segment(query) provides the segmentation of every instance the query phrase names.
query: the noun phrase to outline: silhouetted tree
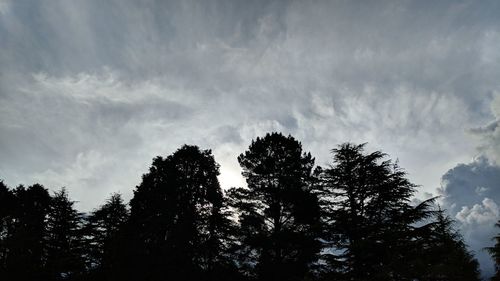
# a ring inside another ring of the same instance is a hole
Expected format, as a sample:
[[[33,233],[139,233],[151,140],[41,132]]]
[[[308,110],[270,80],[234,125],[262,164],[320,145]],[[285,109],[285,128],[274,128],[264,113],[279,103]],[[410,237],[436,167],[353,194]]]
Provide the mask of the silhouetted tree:
[[[324,256],[324,260],[330,263],[333,275],[346,280],[411,280],[415,274],[410,261],[415,253],[412,253],[413,245],[417,235],[416,224],[430,215],[429,206],[432,200],[425,201],[417,207],[413,207],[410,201],[416,186],[408,181],[405,177],[405,172],[389,160],[385,160],[386,155],[378,151],[367,154],[363,153],[365,144],[357,145],[346,143],[333,150],[333,164],[322,172],[324,192],[322,199],[325,213],[324,218],[329,227],[326,239],[330,244],[330,248]]]
[[[51,199],[47,222],[47,235],[46,239],[47,253],[46,260],[47,280],[69,280],[78,278],[85,271],[84,252],[85,252],[82,228],[83,224],[83,216],[74,207],[74,202],[69,199],[68,194],[64,188],[54,194]]]
[[[128,276],[135,280],[194,280],[213,279],[212,274],[214,270],[223,260],[221,253],[223,246],[223,230],[228,221],[223,212],[223,195],[217,177],[219,173],[219,167],[212,155],[210,150],[201,150],[197,147],[185,145],[174,153],[166,158],[159,157],[155,158],[149,172],[143,176],[142,182],[136,189],[131,203],[131,215],[128,227],[131,234],[132,253],[135,258],[129,265],[132,270]]]
[[[104,204],[94,211],[88,216],[85,228],[88,241],[87,256],[90,269],[90,273],[87,277],[96,280],[104,280],[111,277],[109,275],[116,265],[117,254],[119,256],[119,247],[123,247],[120,242],[122,242],[120,232],[127,221],[129,215],[128,210],[120,194],[114,193]]]
[[[43,279],[45,256],[45,248],[46,222],[50,201],[50,196],[47,189],[37,183],[27,188],[21,185],[14,190],[11,204],[13,219],[7,238],[8,252],[6,263],[9,279],[22,280],[38,280]]]
[[[317,196],[314,192],[312,169],[314,165],[314,160],[309,153],[304,153],[301,144],[291,136],[286,137],[279,133],[272,133],[253,141],[247,151],[237,157],[249,188],[233,188],[228,194],[231,199],[231,205],[238,211],[240,227],[239,233],[240,239],[239,258],[238,262],[247,275],[255,277],[259,280],[301,280],[310,272],[310,268],[316,260],[320,247],[319,239],[320,224],[320,213]]]
[[[77,211],[64,188],[51,196],[43,186],[35,184],[26,188],[22,185],[12,190],[0,180],[0,280],[79,280],[212,281],[270,281],[343,280],[362,281],[394,280],[444,281],[479,280],[478,264],[453,225],[454,221],[441,210],[433,208],[435,197],[415,205],[412,201],[416,186],[407,179],[405,171],[379,151],[364,153],[365,145],[343,144],[333,150],[333,163],[326,170],[318,166],[313,172],[314,160],[292,136],[271,133],[255,139],[238,160],[248,187],[232,188],[224,195],[218,182],[219,168],[210,150],[201,150],[196,146],[185,145],[166,158],[156,157],[134,192],[129,211],[120,194],[114,194],[102,205],[87,216]],[[500,235],[496,235],[494,247],[487,248],[496,262],[496,276],[491,280],[499,280]]]
[[[492,278],[491,280],[494,281],[500,280],[500,233],[493,238],[494,242],[495,240],[495,246],[486,248],[492,257],[495,263],[495,274]],[[500,219],[495,225],[496,227],[500,228]]]
[[[420,275],[417,280],[428,280],[453,281],[480,280],[478,262],[468,250],[459,232],[453,227],[454,221],[440,209],[436,213],[434,221],[427,225],[426,234],[421,236],[423,245],[422,250],[415,260],[422,266]]]
[[[12,229],[14,221],[14,210],[15,198],[13,192],[0,180],[0,279],[7,279],[7,259],[9,255],[8,239]]]

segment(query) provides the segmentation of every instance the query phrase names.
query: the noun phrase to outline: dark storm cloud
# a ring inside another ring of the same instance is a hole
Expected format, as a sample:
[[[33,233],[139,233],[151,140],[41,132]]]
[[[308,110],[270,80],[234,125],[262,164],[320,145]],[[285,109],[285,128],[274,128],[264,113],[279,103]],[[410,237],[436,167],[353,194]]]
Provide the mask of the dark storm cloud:
[[[451,212],[457,213],[461,210],[463,206],[468,206],[480,203],[484,198],[488,198],[496,200],[500,199],[500,167],[493,164],[483,157],[481,157],[468,164],[460,164],[447,172],[442,178],[444,186],[442,192],[445,195],[444,200],[447,206],[449,206]]]
[[[443,197],[443,205],[455,220],[457,220],[457,224],[466,239],[466,242],[475,253],[480,262],[483,272],[490,274],[494,273],[494,268],[492,260],[484,248],[492,246],[492,240],[490,239],[496,235],[497,230],[494,226],[499,219],[500,211],[500,167],[491,162],[486,157],[481,157],[470,163],[466,164],[460,164],[447,172],[442,178],[443,182],[440,192]]]
[[[479,156],[472,162],[465,164],[459,164],[443,175],[442,180],[442,185],[438,192],[443,196],[443,205],[456,220],[469,246],[475,251],[485,273],[490,274],[494,272],[493,261],[483,248],[492,246],[493,242],[491,238],[497,234],[498,230],[494,225],[500,218],[500,136],[500,130],[498,126],[500,111],[500,96],[497,92],[493,101],[490,106],[495,120],[490,122],[483,126],[475,127],[468,131],[477,138]]]

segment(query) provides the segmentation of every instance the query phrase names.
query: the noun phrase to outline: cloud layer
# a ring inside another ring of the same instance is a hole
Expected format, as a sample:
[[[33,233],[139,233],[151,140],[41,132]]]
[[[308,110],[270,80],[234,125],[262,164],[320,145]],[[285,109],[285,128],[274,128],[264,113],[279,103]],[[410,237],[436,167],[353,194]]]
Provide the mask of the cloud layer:
[[[40,182],[53,190],[65,185],[84,211],[101,204],[110,192],[121,191],[128,198],[155,155],[168,155],[184,143],[197,144],[204,148],[212,148],[221,167],[223,187],[243,184],[236,158],[256,136],[275,130],[293,134],[316,158],[319,166],[329,162],[329,150],[343,141],[369,142],[369,149],[380,149],[398,159],[415,183],[422,185],[421,192],[434,192],[446,172],[441,191],[460,224],[490,223],[489,215],[498,211],[497,178],[480,179],[483,174],[496,173],[499,159],[500,65],[499,2],[440,1],[435,3],[416,1],[380,1],[361,4],[348,1],[114,1],[44,2],[0,0],[0,160],[0,176],[9,184]]]

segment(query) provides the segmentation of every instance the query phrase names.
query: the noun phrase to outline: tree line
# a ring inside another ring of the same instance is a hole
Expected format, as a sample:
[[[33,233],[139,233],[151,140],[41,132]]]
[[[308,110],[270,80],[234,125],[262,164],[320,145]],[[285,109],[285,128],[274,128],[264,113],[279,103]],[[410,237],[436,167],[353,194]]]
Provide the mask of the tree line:
[[[270,133],[255,139],[238,158],[247,187],[235,187],[223,192],[218,181],[219,167],[210,150],[203,150],[196,146],[184,145],[168,157],[156,157],[134,192],[133,197],[127,205],[119,194],[113,194],[98,208],[87,214],[78,212],[65,189],[51,194],[42,185],[20,186],[12,189],[0,181],[0,280],[228,280],[235,281],[382,280],[480,280],[477,262],[467,248],[452,219],[436,206],[434,198],[413,204],[417,186],[408,181],[404,170],[380,151],[366,152],[365,145],[345,143],[332,150],[331,164],[326,167],[315,166],[314,158],[302,149],[301,143],[294,138],[277,133]]]

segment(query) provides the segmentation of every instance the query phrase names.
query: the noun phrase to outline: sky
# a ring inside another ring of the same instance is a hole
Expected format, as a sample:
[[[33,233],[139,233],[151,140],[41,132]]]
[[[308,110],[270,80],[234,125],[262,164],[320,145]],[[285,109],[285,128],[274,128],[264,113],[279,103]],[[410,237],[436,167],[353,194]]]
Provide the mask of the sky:
[[[500,1],[188,1],[138,1],[120,0],[58,1],[0,0],[0,174],[0,179],[10,186],[39,182],[53,191],[65,186],[81,211],[89,211],[101,204],[112,192],[121,192],[127,200],[156,155],[170,154],[185,143],[212,150],[221,171],[219,179],[223,188],[245,185],[236,158],[257,137],[273,130],[294,135],[316,159],[316,164],[324,166],[331,162],[330,150],[343,142],[368,143],[367,150],[382,150],[407,170],[410,180],[419,185],[417,197],[421,199],[438,196],[480,261],[485,274],[493,273],[493,265],[483,248],[494,243],[489,239],[499,231],[492,226],[499,219],[500,203]]]

